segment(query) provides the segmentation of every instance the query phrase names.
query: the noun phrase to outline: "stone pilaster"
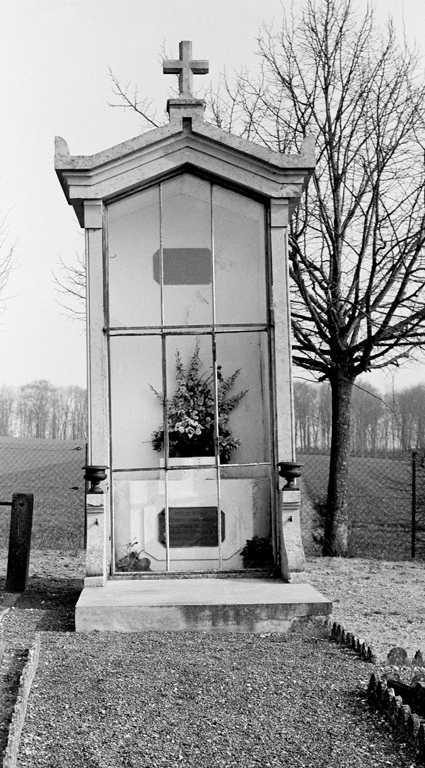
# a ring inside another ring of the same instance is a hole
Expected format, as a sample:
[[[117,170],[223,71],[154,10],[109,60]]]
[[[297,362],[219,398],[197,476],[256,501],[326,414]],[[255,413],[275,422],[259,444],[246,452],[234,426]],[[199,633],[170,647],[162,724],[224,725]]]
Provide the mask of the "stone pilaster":
[[[84,223],[86,230],[87,286],[87,356],[88,390],[88,465],[109,465],[109,428],[107,351],[104,330],[105,323],[104,308],[104,290],[103,219],[103,201],[90,200],[84,202]],[[110,532],[109,493],[89,493],[86,498],[87,532],[87,578],[90,582],[89,586],[101,586],[105,583],[110,559],[109,542]],[[105,491],[109,490],[106,482]]]
[[[276,411],[278,462],[284,461],[295,462],[295,428],[292,377],[291,322],[289,286],[288,244],[289,200],[271,200],[271,249],[273,296],[273,311],[275,331]],[[277,519],[278,540],[280,548],[280,561],[283,578],[289,582],[306,582],[305,569],[305,556],[301,538],[300,517],[300,489],[283,490],[284,484],[283,478],[279,484]]]

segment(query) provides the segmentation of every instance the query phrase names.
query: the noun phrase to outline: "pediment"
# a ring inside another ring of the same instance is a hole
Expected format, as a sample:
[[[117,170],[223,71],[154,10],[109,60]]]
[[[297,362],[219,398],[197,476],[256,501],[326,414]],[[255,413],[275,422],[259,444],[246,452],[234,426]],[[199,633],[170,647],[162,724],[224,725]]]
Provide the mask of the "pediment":
[[[313,137],[306,138],[300,154],[292,155],[280,154],[241,138],[234,136],[199,119],[193,119],[182,114],[166,125],[111,148],[91,156],[72,156],[65,141],[58,136],[55,147],[55,168],[69,203],[73,206],[83,227],[83,201],[92,200],[109,201],[185,170],[193,171],[238,188],[243,192],[269,198],[286,199],[292,204],[298,200],[315,166]]]

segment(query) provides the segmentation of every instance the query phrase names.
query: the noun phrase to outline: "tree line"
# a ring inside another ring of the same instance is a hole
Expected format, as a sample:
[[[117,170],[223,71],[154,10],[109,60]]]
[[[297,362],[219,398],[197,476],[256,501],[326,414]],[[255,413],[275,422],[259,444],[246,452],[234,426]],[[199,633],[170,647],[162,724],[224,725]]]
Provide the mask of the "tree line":
[[[392,393],[383,393],[377,388],[360,380],[354,389],[351,406],[350,452],[355,455],[376,455],[396,451],[413,449],[425,446],[425,383],[416,385]],[[326,382],[318,384],[297,380],[294,386],[296,443],[298,452],[330,451],[332,434],[332,399],[330,385]]]
[[[73,385],[62,387],[56,387],[46,380],[36,380],[20,387],[0,386],[0,436],[6,436],[32,438],[46,438],[64,440],[78,440],[85,441],[87,434],[87,394],[84,388]]]

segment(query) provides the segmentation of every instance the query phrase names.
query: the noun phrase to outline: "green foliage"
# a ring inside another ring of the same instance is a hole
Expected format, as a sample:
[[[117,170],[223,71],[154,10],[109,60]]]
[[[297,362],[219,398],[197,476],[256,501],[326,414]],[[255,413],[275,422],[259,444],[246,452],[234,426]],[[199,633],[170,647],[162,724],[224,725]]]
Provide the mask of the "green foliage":
[[[149,558],[139,558],[142,550],[138,551],[132,548],[139,543],[135,540],[128,543],[125,548],[125,555],[117,561],[116,570],[122,572],[129,572],[140,571],[146,572],[151,570],[150,566],[151,562]]]
[[[169,450],[170,457],[214,456],[214,374],[201,373],[202,365],[199,340],[197,340],[195,350],[186,369],[183,364],[180,353],[176,350],[176,373],[177,391],[167,406]],[[228,423],[229,415],[239,404],[249,390],[244,390],[233,396],[228,395],[240,372],[240,368],[227,378],[223,378],[220,365],[217,370],[218,430],[218,446],[221,463],[228,463],[232,453],[241,443],[239,439],[234,437]],[[164,447],[164,426],[153,432],[152,444],[155,451],[161,452]],[[151,388],[163,405],[164,395]]]
[[[246,544],[241,553],[243,560],[244,567],[253,569],[270,568],[274,567],[273,551],[271,537],[261,538],[256,535],[255,534],[251,540],[247,540]]]

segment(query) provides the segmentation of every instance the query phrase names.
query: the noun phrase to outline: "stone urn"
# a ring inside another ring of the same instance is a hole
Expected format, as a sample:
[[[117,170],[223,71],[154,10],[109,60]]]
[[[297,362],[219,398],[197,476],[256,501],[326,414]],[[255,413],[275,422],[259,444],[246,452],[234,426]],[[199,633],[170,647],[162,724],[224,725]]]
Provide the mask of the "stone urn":
[[[296,479],[302,475],[302,470],[303,464],[298,463],[294,462],[278,462],[278,467],[279,475],[284,478],[288,483],[283,487],[283,491],[287,491],[298,490],[296,484]]]
[[[86,465],[82,468],[85,470],[84,479],[90,483],[90,486],[86,493],[102,494],[103,493],[102,489],[99,484],[107,478],[107,474],[105,470],[109,468],[104,465]]]

